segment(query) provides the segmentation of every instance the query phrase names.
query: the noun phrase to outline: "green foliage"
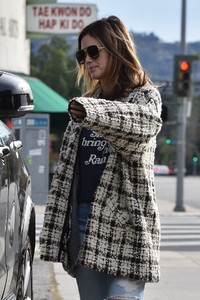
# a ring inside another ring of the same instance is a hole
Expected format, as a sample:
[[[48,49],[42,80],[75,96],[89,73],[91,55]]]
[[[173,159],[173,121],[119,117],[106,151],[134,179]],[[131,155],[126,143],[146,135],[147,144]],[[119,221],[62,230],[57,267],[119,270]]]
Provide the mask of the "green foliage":
[[[75,96],[80,95],[80,91],[76,87],[76,62],[74,56],[72,59],[69,55],[70,45],[63,37],[59,36],[53,36],[48,44],[42,44],[39,49],[38,53],[36,55],[32,55],[31,60],[31,75],[40,79],[58,93],[65,98],[69,100]]]

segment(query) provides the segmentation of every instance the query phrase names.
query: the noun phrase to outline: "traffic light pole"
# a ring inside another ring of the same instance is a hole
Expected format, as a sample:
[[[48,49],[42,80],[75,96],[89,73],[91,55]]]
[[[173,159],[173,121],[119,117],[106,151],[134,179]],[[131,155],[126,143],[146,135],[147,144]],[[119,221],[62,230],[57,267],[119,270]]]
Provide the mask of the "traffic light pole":
[[[183,206],[184,198],[184,183],[185,161],[185,151],[186,129],[186,119],[187,103],[187,99],[186,97],[182,97],[178,99],[178,129],[177,150],[177,180],[176,201],[176,205],[174,209],[174,211],[185,211],[184,204]],[[186,25],[186,0],[182,0],[182,4],[181,25],[181,53],[184,55],[186,51],[185,31]]]
[[[187,99],[188,98],[184,97],[183,98],[179,98],[178,123],[178,129],[177,150],[177,180],[176,201],[176,205],[174,209],[174,211],[185,211],[184,204],[183,205],[184,195],[184,183],[185,163],[185,155],[186,125],[187,105]]]
[[[182,5],[181,22],[181,54],[186,54],[186,0],[182,0]]]

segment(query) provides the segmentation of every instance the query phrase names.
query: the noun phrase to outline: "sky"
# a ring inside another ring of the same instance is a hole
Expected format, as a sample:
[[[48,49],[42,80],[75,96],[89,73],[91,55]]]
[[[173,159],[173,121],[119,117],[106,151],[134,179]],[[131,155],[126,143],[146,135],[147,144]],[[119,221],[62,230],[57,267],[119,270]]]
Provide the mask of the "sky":
[[[110,15],[115,15],[120,18],[128,29],[138,33],[147,33],[145,34],[153,33],[164,42],[179,42],[181,39],[181,18],[182,0],[110,0],[74,0],[69,1],[63,0],[57,0],[57,3],[85,3],[96,4],[98,9],[98,18],[107,17]],[[186,42],[195,42],[200,41],[200,0],[186,0]]]

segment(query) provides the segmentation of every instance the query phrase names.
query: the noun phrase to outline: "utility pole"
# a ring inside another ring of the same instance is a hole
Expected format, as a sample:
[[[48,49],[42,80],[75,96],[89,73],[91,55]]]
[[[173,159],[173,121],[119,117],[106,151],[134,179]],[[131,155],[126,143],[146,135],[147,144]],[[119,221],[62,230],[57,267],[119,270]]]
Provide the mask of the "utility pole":
[[[176,205],[174,209],[174,211],[185,211],[184,204],[183,206],[184,198],[184,184],[185,162],[185,156],[186,126],[187,104],[187,97],[179,97],[178,100],[178,128],[177,149],[177,180],[176,201]],[[186,0],[182,0],[181,26],[181,54],[185,55],[186,53]]]

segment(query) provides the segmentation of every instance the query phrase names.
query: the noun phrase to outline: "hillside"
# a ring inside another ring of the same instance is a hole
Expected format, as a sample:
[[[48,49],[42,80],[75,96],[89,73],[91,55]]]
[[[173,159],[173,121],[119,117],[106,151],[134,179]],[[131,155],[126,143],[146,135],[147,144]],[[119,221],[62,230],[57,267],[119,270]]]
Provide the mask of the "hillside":
[[[156,36],[153,33],[148,35],[144,33],[145,34],[137,33],[132,33],[137,49],[137,51],[143,66],[148,72],[154,81],[172,81],[173,75],[173,61],[174,55],[180,54],[180,43],[176,42],[177,43],[166,43],[161,40]],[[194,55],[200,53],[200,42],[196,42],[192,43],[187,43],[187,54]]]
[[[131,32],[135,42],[138,55],[144,67],[148,72],[154,81],[171,81],[173,77],[173,58],[175,54],[180,54],[180,43],[168,43],[164,42],[152,33],[151,34],[141,33],[137,33]],[[31,38],[31,51],[33,55],[37,54],[39,47],[43,44],[48,44],[52,36],[48,36],[45,38]],[[70,43],[71,47],[70,54],[73,55],[76,50],[77,46],[77,37],[73,35],[63,35],[64,39]],[[190,43],[187,46],[187,54],[196,54],[200,53],[200,42]]]

